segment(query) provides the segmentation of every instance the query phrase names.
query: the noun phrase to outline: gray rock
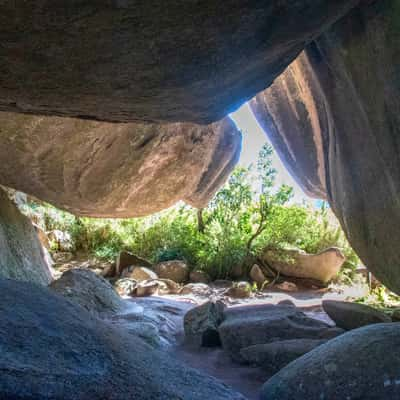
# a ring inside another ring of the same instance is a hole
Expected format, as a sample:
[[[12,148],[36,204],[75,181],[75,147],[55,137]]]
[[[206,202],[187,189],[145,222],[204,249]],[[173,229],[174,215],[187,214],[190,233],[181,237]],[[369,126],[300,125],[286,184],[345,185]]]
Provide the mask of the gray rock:
[[[166,353],[154,349],[141,339],[93,316],[80,306],[46,288],[27,283],[10,280],[0,280],[0,335],[1,349],[0,368],[1,372],[0,387],[0,399],[13,399],[114,400],[169,400],[173,399],[194,400],[212,399],[219,400],[244,400],[243,396],[236,393],[214,379],[179,363]]]
[[[218,327],[223,320],[225,305],[220,301],[214,302],[210,301],[192,309],[187,312],[184,317],[184,324],[185,338],[187,342],[205,347],[215,347],[221,345],[221,341],[219,336]]]
[[[400,398],[400,387],[398,381],[400,366],[400,358],[396,350],[400,345],[400,325],[396,323],[372,325],[350,331],[320,346],[289,364],[266,382],[262,389],[261,400],[309,400],[334,399],[359,400],[396,399]]]
[[[0,188],[0,277],[34,282],[43,285],[48,285],[52,279],[52,275],[50,267],[45,258],[46,254],[39,240],[35,229],[29,219],[20,212],[17,207],[8,197],[5,191]]]
[[[277,341],[265,344],[258,344],[241,349],[240,354],[246,362],[253,365],[260,366],[271,375],[275,374],[277,372],[292,361],[296,359],[317,347],[326,342],[326,340],[312,339],[290,339],[292,340]]]
[[[322,304],[324,310],[335,323],[339,327],[348,330],[355,329],[370,324],[391,322],[391,318],[384,313],[369,306],[350,302],[329,300],[325,300]]]
[[[124,305],[122,300],[109,282],[96,274],[90,270],[84,269],[73,269],[63,273],[61,277],[50,284],[50,289],[78,304],[95,315],[106,313],[115,312],[123,309]]]
[[[162,2],[131,2],[121,0],[111,3],[91,0],[84,5],[64,2],[60,5],[51,2],[45,7],[38,7],[36,2],[7,3],[2,12],[0,36],[7,39],[7,46],[0,48],[1,93],[0,104],[3,110],[42,114],[51,114],[111,121],[195,121],[203,124],[218,120],[266,87],[276,78],[306,45],[357,4],[357,0],[295,0],[250,1],[243,4],[233,0],[217,2],[213,0],[186,2],[169,0],[167,13]],[[18,52],[24,48],[23,56]]]
[[[292,306],[265,304],[267,305],[257,305],[233,307],[225,310],[225,319],[219,327],[219,331],[223,347],[229,353],[233,360],[243,362],[244,360],[240,353],[241,349],[258,344],[262,344],[285,340],[296,339],[321,339],[331,332],[332,328],[324,322],[307,317],[304,313]],[[335,330],[334,334],[339,333]]]

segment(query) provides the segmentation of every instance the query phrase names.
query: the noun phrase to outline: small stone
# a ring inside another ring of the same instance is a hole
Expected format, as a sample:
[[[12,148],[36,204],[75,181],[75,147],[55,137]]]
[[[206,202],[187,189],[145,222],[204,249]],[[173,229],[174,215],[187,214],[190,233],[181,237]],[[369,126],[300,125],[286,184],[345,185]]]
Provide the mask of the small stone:
[[[181,289],[181,290],[179,294],[184,295],[194,295],[206,297],[210,295],[212,291],[208,285],[201,283],[191,283],[186,285]]]
[[[275,288],[280,290],[290,292],[294,292],[298,291],[298,288],[296,284],[292,282],[285,281],[281,283],[276,285],[275,284]]]
[[[196,270],[191,272],[190,273],[190,282],[195,283],[201,283],[205,284],[209,283],[210,280],[208,276],[204,271]]]
[[[256,283],[259,285],[262,285],[267,279],[261,269],[257,264],[254,264],[251,269],[249,274],[251,279]]]
[[[238,283],[224,292],[224,295],[234,298],[247,298],[251,296],[251,287],[249,283],[247,282],[238,282]]]
[[[145,297],[150,296],[157,293],[159,287],[159,283],[158,282],[153,280],[148,280],[150,281],[144,281],[138,282],[138,283],[132,295],[139,297]]]
[[[114,286],[119,295],[124,296],[132,296],[137,285],[137,283],[135,280],[128,278],[121,278],[114,283]]]

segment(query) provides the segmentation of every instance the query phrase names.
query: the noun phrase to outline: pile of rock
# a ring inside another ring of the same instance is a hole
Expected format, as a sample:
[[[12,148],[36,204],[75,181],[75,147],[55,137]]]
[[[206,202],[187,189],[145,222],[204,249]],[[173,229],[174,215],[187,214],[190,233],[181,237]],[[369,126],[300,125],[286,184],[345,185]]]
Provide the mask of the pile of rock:
[[[342,334],[343,330],[318,320],[309,317],[293,305],[287,304],[273,305],[269,304],[245,306],[226,308],[222,303],[218,302],[208,302],[189,311],[184,318],[185,338],[189,343],[205,347],[220,346],[230,355],[231,359],[239,363],[255,365],[262,368],[271,376],[290,362],[332,338]]]

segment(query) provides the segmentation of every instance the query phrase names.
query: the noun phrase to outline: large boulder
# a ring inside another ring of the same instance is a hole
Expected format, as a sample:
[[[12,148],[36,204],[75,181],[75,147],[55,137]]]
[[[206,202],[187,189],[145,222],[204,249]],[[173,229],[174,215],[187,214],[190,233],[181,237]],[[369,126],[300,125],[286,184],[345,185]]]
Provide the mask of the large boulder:
[[[184,324],[185,340],[189,343],[205,347],[213,347],[221,345],[218,329],[218,326],[223,322],[225,305],[220,301],[209,301],[188,311],[184,317]]]
[[[98,400],[102,399],[117,400],[135,399],[136,400],[169,399],[201,400],[205,398],[220,400],[245,399],[216,380],[186,366],[180,364],[165,352],[158,351],[147,344],[137,335],[125,331],[93,316],[80,306],[47,289],[33,284],[8,280],[0,280],[0,338],[2,355],[0,359],[0,399],[29,399]]]
[[[151,263],[143,258],[139,257],[135,254],[131,253],[128,251],[123,250],[118,253],[118,254],[117,258],[115,262],[115,274],[120,275],[123,270],[128,267],[139,266],[137,267],[142,267],[151,268]]]
[[[136,267],[131,268],[133,269],[131,271],[129,267],[124,270],[121,276],[124,278],[129,278],[137,281],[141,281],[153,279],[157,279],[158,277],[156,273],[148,268],[136,266]]]
[[[159,124],[155,123],[139,123],[117,124],[68,118],[35,116],[0,112],[0,183],[15,188],[77,215],[100,217],[126,217],[146,215],[171,206],[180,200],[197,207],[204,207],[227,177],[237,161],[241,146],[241,135],[232,121],[227,118],[219,122],[206,126],[184,123]]]
[[[188,281],[189,277],[189,269],[187,265],[184,261],[178,260],[167,261],[161,262],[157,264],[153,267],[155,272],[160,278],[173,280],[177,283],[184,283]]]
[[[46,257],[46,253],[40,242],[35,229],[30,220],[25,216],[21,214],[17,207],[8,197],[4,190],[0,187],[0,277],[34,282],[43,285],[47,285],[51,282],[52,278],[51,268],[49,264],[50,260]]]
[[[302,278],[307,278],[317,280],[326,283],[336,276],[344,262],[345,258],[341,251],[337,248],[329,248],[317,254],[308,254],[304,251],[293,249],[288,250],[284,249],[275,249],[267,248],[260,257],[275,270],[286,276]]]
[[[338,334],[338,330],[321,321],[310,318],[293,306],[264,304],[266,305],[258,305],[234,307],[230,308],[225,311],[225,318],[219,327],[219,332],[223,348],[228,351],[231,357],[236,361],[243,362],[245,358],[240,354],[241,350],[250,346],[278,341],[296,339],[327,339]]]
[[[261,395],[261,400],[306,400],[339,399],[357,400],[396,399],[400,397],[400,386],[397,381],[400,368],[400,358],[396,350],[400,345],[400,331],[398,323],[385,324],[373,325],[348,332],[320,346],[291,363],[267,381],[263,387]]]
[[[96,315],[100,315],[104,313],[110,313],[119,311],[124,308],[123,302],[112,286],[108,281],[89,270],[85,269],[72,269],[63,273],[61,277],[51,283],[50,288],[54,291],[74,302],[80,305],[88,311]]]
[[[338,326],[346,330],[355,329],[370,324],[391,322],[391,318],[384,313],[369,306],[350,302],[330,300],[324,300],[322,304],[324,310],[328,315],[336,324]]]
[[[101,2],[90,0],[83,5],[65,0],[60,3],[47,2],[43,5],[32,0],[20,3],[8,2],[2,8],[0,19],[0,34],[5,45],[0,48],[0,109],[28,113],[60,115],[121,122],[166,120],[208,123],[222,118],[243,102],[268,86],[309,42],[357,4],[359,0],[300,0],[276,0],[265,2],[251,0],[244,3],[233,0],[220,1],[208,0],[199,2],[193,1],[169,0],[167,13],[164,1],[141,2],[129,1]]]
[[[400,37],[399,21],[400,11],[397,0],[364,1],[363,3],[308,46],[305,52],[276,80],[271,88],[259,94],[251,104],[257,119],[264,128],[285,163],[307,192],[319,198],[328,199],[351,244],[364,263],[377,279],[394,291],[400,292],[400,252],[396,243],[400,242],[400,163],[392,160],[398,160],[398,141],[400,121],[400,79],[398,74]]]
[[[249,364],[262,367],[265,370],[271,375],[273,375],[292,361],[298,358],[324,343],[328,340],[321,339],[292,339],[290,340],[277,341],[270,343],[253,345],[240,350],[240,354],[245,361]]]

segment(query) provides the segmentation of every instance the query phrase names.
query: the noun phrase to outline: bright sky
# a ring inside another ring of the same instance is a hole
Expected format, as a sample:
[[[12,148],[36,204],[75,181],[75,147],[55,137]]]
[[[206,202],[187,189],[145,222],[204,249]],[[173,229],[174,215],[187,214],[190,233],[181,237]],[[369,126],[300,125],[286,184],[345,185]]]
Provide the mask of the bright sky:
[[[243,137],[242,151],[239,164],[246,167],[253,163],[255,163],[259,152],[264,143],[269,142],[267,137],[251,110],[247,103],[230,115],[235,122],[238,128],[242,131]],[[308,203],[313,203],[313,200],[306,195],[288,172],[275,152],[274,151],[273,161],[273,165],[277,172],[277,177],[276,181],[278,185],[282,184],[286,184],[294,188],[294,197],[293,202],[298,203],[305,201]]]

